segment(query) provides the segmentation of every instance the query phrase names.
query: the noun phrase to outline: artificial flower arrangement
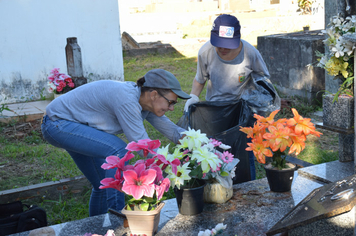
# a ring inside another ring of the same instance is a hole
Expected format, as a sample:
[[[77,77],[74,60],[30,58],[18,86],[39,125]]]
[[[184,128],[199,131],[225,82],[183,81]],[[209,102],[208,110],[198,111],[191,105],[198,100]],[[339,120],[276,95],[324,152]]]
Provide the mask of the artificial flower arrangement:
[[[328,48],[329,52],[324,54],[317,51],[316,52],[317,57],[319,57],[318,62],[315,66],[325,69],[329,75],[335,76],[334,80],[335,79],[342,79],[342,83],[339,89],[335,95],[333,101],[337,101],[339,95],[346,94],[350,96],[354,96],[354,56],[355,44],[343,38],[345,35],[355,33],[356,23],[356,16],[354,15],[343,18],[338,15],[332,17],[328,26],[329,26],[326,30],[322,30],[322,32],[327,34],[327,38],[323,42]]]
[[[224,183],[227,188],[231,187],[233,178],[235,174],[235,167],[239,160],[235,158],[231,153],[225,150],[232,148],[231,147],[213,139],[209,139],[206,135],[198,130],[188,128],[188,131],[182,132],[184,136],[180,141],[180,143],[175,146],[172,154],[169,153],[169,145],[163,148],[157,150],[157,157],[163,162],[171,163],[171,165],[165,168],[165,172],[170,180],[172,188],[176,187],[179,189],[183,186],[189,188],[191,188],[199,186],[199,180],[204,179],[215,179]],[[217,150],[217,147],[225,151],[221,152]],[[225,181],[222,179],[228,179]]]
[[[108,230],[105,235],[94,234],[90,233],[86,233],[82,236],[115,236],[114,231],[115,230]]]
[[[215,228],[214,228],[210,230],[208,229],[204,231],[200,231],[198,234],[198,236],[213,236],[222,235],[224,230],[225,228],[226,230],[227,225],[222,224],[224,223],[220,223],[216,225]]]
[[[181,143],[176,145],[172,154],[169,153],[169,143],[166,147],[160,148],[161,142],[157,140],[144,139],[137,142],[130,142],[126,148],[128,151],[124,157],[110,156],[106,158],[106,162],[102,166],[103,169],[110,169],[117,168],[116,173],[114,178],[106,178],[101,181],[100,189],[113,188],[125,193],[129,196],[126,205],[126,210],[140,210],[147,211],[154,210],[161,200],[165,200],[164,193],[169,191],[170,186],[179,188],[182,186],[191,187],[195,187],[199,185],[197,180],[204,179],[223,177],[230,179],[231,183],[235,173],[235,167],[238,161],[232,154],[227,151],[220,152],[215,148],[227,149],[231,148],[216,140],[207,138],[207,135],[189,128],[189,130],[181,133],[186,136],[181,141]],[[143,151],[143,156],[147,157],[149,153],[153,157],[145,160],[138,160],[132,165],[124,165],[135,156],[132,152]]]
[[[257,120],[253,127],[240,127],[240,131],[241,131],[247,134],[247,138],[252,138],[251,142],[246,144],[249,146],[245,149],[253,152],[258,162],[264,164],[266,163],[265,157],[272,157],[272,166],[277,168],[280,170],[287,167],[286,164],[286,156],[285,151],[289,148],[288,154],[295,153],[297,156],[305,147],[306,137],[311,134],[320,137],[321,133],[315,130],[314,124],[312,123],[310,118],[304,118],[300,116],[296,109],[292,107],[292,110],[294,117],[289,119],[285,118],[274,120],[275,115],[280,111],[278,110],[273,111],[267,118],[254,113],[254,117]]]
[[[70,76],[67,75],[59,72],[59,68],[55,68],[51,70],[50,75],[48,78],[48,92],[58,94],[62,94],[67,92],[71,90],[76,86]]]
[[[133,210],[150,211],[156,209],[161,200],[165,200],[164,193],[169,191],[170,183],[169,179],[163,177],[163,170],[171,163],[166,160],[164,164],[156,157],[157,153],[153,150],[158,148],[161,144],[159,140],[144,139],[137,142],[130,142],[126,148],[128,151],[124,157],[110,156],[106,158],[106,162],[102,166],[103,169],[110,169],[117,168],[115,178],[106,178],[101,181],[100,189],[113,188],[125,193],[129,196],[126,200],[126,210]],[[124,164],[136,156],[131,152],[135,151],[137,152],[142,150],[144,157],[147,157],[149,153],[153,154],[153,157],[145,160],[139,159],[132,165],[126,165]],[[173,167],[175,163],[179,164],[179,160],[173,160]]]

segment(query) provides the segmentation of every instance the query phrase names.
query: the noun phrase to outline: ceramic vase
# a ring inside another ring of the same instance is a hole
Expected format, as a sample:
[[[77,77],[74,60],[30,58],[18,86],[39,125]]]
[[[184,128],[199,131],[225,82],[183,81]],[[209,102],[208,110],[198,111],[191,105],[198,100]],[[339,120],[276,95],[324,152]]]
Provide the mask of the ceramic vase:
[[[294,172],[296,169],[296,165],[289,163],[286,164],[290,166],[290,168],[286,168],[281,170],[279,170],[276,168],[272,168],[270,164],[265,166],[264,167],[269,186],[271,191],[276,192],[287,192],[291,190],[292,183],[294,178]]]
[[[144,235],[151,236],[155,234],[157,232],[160,219],[160,213],[165,204],[164,202],[161,202],[155,210],[149,211],[130,211],[126,210],[126,207],[121,211],[126,217],[127,218],[131,234]]]
[[[204,180],[199,180],[200,184],[202,184],[198,187],[191,188],[187,188],[182,185],[179,190],[176,186],[174,189],[174,192],[176,196],[177,206],[178,204],[179,213],[183,215],[195,215],[200,213],[203,211],[204,205],[203,194],[204,196],[204,188],[206,184]]]
[[[224,203],[230,199],[233,195],[233,189],[231,185],[231,188],[226,188],[222,186],[219,182],[213,182],[211,183],[207,183],[205,187],[204,188],[204,202],[209,203],[217,203],[219,204]]]

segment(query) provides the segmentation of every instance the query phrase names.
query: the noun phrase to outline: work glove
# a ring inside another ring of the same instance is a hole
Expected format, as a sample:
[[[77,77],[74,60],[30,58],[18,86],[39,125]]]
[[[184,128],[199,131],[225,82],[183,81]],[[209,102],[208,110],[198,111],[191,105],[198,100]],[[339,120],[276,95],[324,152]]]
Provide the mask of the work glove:
[[[199,102],[199,97],[193,94],[190,94],[191,98],[186,101],[184,109],[184,112],[188,112],[188,109],[190,105],[195,103]]]

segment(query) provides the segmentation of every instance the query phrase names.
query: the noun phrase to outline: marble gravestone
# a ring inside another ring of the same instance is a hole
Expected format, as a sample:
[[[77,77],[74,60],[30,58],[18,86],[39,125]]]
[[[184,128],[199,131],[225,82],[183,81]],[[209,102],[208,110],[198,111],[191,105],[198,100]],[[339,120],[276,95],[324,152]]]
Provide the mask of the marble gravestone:
[[[338,235],[342,236],[349,235],[354,235],[355,223],[356,186],[356,174],[348,177],[315,189],[278,222],[267,232],[267,236],[274,235],[278,233],[288,231],[288,236],[307,235],[321,235],[325,236]]]

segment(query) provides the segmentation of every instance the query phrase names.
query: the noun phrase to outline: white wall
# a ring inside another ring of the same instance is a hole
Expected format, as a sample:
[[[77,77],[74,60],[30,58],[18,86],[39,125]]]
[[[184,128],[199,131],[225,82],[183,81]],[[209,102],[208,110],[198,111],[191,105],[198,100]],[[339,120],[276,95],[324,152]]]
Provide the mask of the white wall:
[[[118,0],[62,0],[58,1],[52,0],[0,0],[0,103],[9,103],[21,101],[32,98],[39,99],[42,89],[46,88],[42,95],[47,95],[47,76],[52,68],[59,67],[61,72],[67,73],[65,49],[67,37],[76,37],[82,53],[82,60],[84,75],[89,81],[103,79],[124,80],[123,61],[119,17]]]

